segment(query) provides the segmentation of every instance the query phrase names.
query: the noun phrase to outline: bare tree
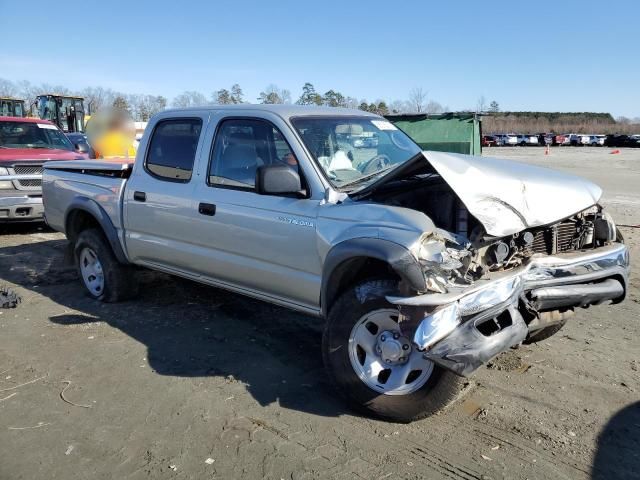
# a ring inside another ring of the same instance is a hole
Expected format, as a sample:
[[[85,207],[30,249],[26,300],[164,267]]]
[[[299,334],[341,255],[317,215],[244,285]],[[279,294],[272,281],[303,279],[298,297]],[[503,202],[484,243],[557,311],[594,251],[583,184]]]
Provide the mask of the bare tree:
[[[353,109],[357,109],[359,105],[359,103],[357,99],[349,96],[345,98],[345,107],[348,108]]]
[[[284,89],[280,89],[274,84],[270,84],[264,91],[260,93],[258,100],[263,104],[286,104],[291,103],[291,95],[289,90]]]
[[[23,80],[17,82],[18,95],[22,98],[30,102],[35,100],[35,96],[42,92],[36,86],[32,85],[29,81]]]
[[[390,103],[389,108],[390,113],[395,114],[399,114],[406,113],[411,111],[411,106],[410,108],[409,102],[399,100],[395,100]]]
[[[0,77],[0,96],[7,97],[15,97],[18,93],[18,89],[17,85],[9,80]]]
[[[437,114],[445,112],[442,106],[439,102],[432,100],[430,101],[429,101],[425,108],[425,112],[429,114]]]
[[[88,108],[93,114],[103,108],[111,106],[114,100],[117,96],[123,96],[124,94],[100,87],[88,87],[78,92],[85,100],[85,103]]]
[[[162,96],[147,95],[141,94],[127,95],[127,101],[130,105],[133,118],[137,121],[147,121],[156,113],[165,109],[167,102],[166,98]]]
[[[409,93],[409,97],[410,111],[414,113],[421,113],[424,111],[427,98],[427,92],[422,89],[422,87],[414,87]]]
[[[175,107],[188,107],[203,106],[208,104],[207,100],[205,96],[201,93],[196,91],[186,91],[181,94],[177,96],[173,100],[172,105]]]
[[[483,94],[478,99],[476,107],[476,112],[478,112],[478,113],[486,111],[486,99]]]

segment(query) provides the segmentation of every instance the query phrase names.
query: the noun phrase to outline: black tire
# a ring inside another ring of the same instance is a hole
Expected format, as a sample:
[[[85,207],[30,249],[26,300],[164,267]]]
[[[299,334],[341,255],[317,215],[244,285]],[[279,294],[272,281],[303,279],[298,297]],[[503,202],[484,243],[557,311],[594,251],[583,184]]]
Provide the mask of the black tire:
[[[561,330],[564,325],[566,324],[567,320],[561,322],[541,329],[528,336],[523,343],[526,344],[531,344],[539,342],[545,340],[549,338]]]
[[[396,308],[384,299],[384,293],[397,290],[397,282],[385,280],[373,280],[351,288],[341,295],[330,310],[323,336],[323,359],[329,378],[353,408],[368,415],[395,422],[406,423],[426,417],[439,411],[458,396],[465,382],[463,378],[456,375],[435,365],[432,374],[424,385],[414,392],[404,395],[385,395],[371,389],[355,374],[349,358],[348,343],[352,328],[366,313],[381,309]],[[366,284],[370,292],[377,292],[359,300],[356,294],[357,289]]]
[[[74,256],[79,278],[87,294],[94,299],[106,302],[117,302],[132,298],[138,294],[138,284],[135,270],[130,266],[121,264],[116,258],[108,242],[100,230],[94,229],[83,230],[78,236],[74,248]],[[104,288],[100,294],[96,294],[89,289],[85,283],[80,268],[80,253],[86,247],[90,248],[96,255],[102,266],[104,278]]]

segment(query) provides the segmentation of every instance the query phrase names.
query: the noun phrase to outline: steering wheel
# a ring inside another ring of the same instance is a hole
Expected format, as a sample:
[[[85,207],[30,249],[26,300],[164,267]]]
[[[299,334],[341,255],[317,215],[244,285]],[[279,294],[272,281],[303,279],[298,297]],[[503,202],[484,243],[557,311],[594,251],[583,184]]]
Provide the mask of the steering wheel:
[[[391,165],[391,160],[387,155],[383,154],[379,154],[364,163],[357,168],[364,174],[374,173],[375,172],[383,169]]]

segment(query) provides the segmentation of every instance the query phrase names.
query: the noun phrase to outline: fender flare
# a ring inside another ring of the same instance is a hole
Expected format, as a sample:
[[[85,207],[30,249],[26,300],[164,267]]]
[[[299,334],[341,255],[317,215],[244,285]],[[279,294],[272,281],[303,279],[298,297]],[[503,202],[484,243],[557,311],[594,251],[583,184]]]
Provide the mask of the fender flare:
[[[81,211],[88,213],[98,222],[116,257],[119,262],[125,264],[129,263],[121,244],[116,229],[108,215],[101,205],[91,198],[79,196],[73,199],[65,213],[65,233],[68,239],[73,240],[69,238],[70,224],[74,212]]]
[[[329,308],[335,296],[337,281],[342,274],[340,266],[350,259],[366,257],[383,261],[391,266],[395,273],[412,288],[418,291],[425,291],[425,279],[421,266],[417,260],[406,247],[391,241],[375,238],[357,238],[346,240],[332,247],[325,258],[323,269],[320,300],[322,317],[327,317]]]

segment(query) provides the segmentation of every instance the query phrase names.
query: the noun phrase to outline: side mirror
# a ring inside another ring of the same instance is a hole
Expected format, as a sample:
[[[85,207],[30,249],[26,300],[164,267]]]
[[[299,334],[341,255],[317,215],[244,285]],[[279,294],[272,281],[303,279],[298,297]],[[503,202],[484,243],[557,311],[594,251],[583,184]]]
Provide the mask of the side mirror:
[[[89,149],[87,145],[83,143],[77,143],[79,144],[75,144],[75,150],[80,153],[89,153]]]
[[[268,195],[277,194],[287,194],[302,195],[305,193],[302,189],[301,180],[299,174],[291,167],[284,165],[267,165],[258,167],[256,174],[256,191],[260,194]]]

